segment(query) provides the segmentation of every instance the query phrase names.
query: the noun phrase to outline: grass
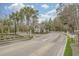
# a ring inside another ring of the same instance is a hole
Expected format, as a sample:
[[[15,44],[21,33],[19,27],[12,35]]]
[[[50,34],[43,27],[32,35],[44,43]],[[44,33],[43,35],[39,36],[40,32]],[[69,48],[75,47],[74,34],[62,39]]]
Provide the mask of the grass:
[[[64,56],[72,56],[72,49],[70,45],[72,41],[72,37],[71,39],[67,34],[67,42],[64,53]]]
[[[22,41],[31,40],[33,37],[33,35],[29,36],[29,35],[24,36],[18,35],[9,35],[5,34],[7,35],[0,35],[0,45],[13,43],[16,42]]]
[[[30,37],[29,35],[23,36],[16,34],[18,35],[11,35],[3,34],[5,35],[0,35],[0,42],[5,41],[5,42],[8,41],[21,40],[30,40],[34,37],[31,35]]]

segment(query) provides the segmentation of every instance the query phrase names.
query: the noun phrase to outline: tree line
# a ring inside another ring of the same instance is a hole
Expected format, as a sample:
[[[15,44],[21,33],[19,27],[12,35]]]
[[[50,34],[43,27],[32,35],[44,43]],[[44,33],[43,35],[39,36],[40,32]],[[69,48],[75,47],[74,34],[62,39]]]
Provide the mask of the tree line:
[[[8,17],[6,17],[1,20],[0,21],[0,27],[1,25],[0,29],[0,33],[12,33],[17,34],[17,32],[25,32],[29,34],[34,33],[35,33],[36,27],[38,30],[36,31],[40,33],[52,31],[52,21],[51,17],[48,22],[47,20],[41,22],[41,23],[38,22],[39,14],[39,10],[37,10],[34,8],[28,7],[26,6],[22,8],[18,11],[14,12],[13,12],[8,15]],[[38,31],[39,30],[41,31]]]
[[[53,28],[54,26],[53,30],[58,31],[64,31],[67,32],[65,31],[74,32],[75,30],[79,30],[79,4],[74,3],[70,4],[71,3],[66,4],[68,3],[64,4],[60,3],[58,8],[57,9],[57,17],[54,19],[53,24],[54,25]]]
[[[0,27],[0,32],[3,33],[7,31],[8,31],[8,33],[14,32],[15,34],[20,31],[24,32],[22,31],[26,32],[25,31],[29,33],[30,33],[32,29],[33,32],[34,28],[34,25],[38,22],[37,17],[38,19],[38,10],[35,9],[30,7],[22,7],[24,8],[20,9],[20,11],[12,12],[11,15],[10,13],[8,17],[1,20],[0,21],[1,29]]]
[[[27,34],[34,33],[36,29],[36,27],[39,31],[39,28],[41,33],[45,32],[56,31],[65,31],[66,32],[67,31],[74,32],[74,30],[79,30],[79,19],[78,21],[79,17],[79,4],[73,3],[75,4],[68,4],[70,3],[66,4],[68,3],[64,4],[60,3],[58,8],[56,10],[57,15],[54,20],[50,18],[49,19],[49,20],[42,21],[41,23],[38,22],[39,14],[39,10],[38,10],[34,8],[28,7],[24,7],[19,10],[20,11],[13,12],[10,14],[8,15],[10,16],[3,18],[5,19],[0,20],[0,27],[1,25],[0,29],[0,33],[7,33],[5,32],[9,33],[13,33],[16,34],[18,32],[24,32],[29,33]]]

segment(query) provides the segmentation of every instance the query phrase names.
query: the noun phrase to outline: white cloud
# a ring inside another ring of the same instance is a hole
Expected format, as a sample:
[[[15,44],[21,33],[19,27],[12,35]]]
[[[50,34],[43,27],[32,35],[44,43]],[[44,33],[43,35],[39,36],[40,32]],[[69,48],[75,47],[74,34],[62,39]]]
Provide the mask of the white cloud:
[[[19,11],[21,8],[25,7],[25,6],[34,8],[34,5],[25,5],[22,3],[13,3],[15,4],[11,4],[8,8],[8,9],[14,11],[12,12]],[[6,8],[6,7],[5,6],[5,8]]]
[[[3,7],[6,8],[4,9],[10,12],[14,12],[18,11],[22,8],[26,6],[27,7],[35,8],[34,5],[26,5],[22,3],[14,3],[9,6],[7,6]]]
[[[34,8],[34,5],[31,5],[32,8]]]
[[[49,18],[51,16],[47,14],[40,14],[39,13],[40,17],[45,18]]]
[[[51,17],[52,21],[56,16],[56,9],[53,9],[44,14],[39,14],[40,16],[38,20],[39,20],[39,22],[46,20],[49,20]]]
[[[35,8],[34,5],[25,5],[28,7]]]
[[[41,22],[41,21],[46,20],[47,20],[51,17],[53,20],[56,16],[56,8],[60,5],[58,4],[57,4],[55,9],[53,9],[49,11],[44,14],[40,14],[40,16],[38,20]],[[16,4],[12,4],[9,6],[4,8],[7,9],[14,11],[12,12],[19,11],[22,7],[26,7],[25,6],[23,3],[14,3]],[[46,9],[50,7],[46,4],[42,4],[44,5],[42,5],[40,6]],[[36,8],[35,7],[34,5],[26,5],[28,7]]]
[[[47,20],[51,17],[49,15],[45,14],[38,14],[40,15],[38,20],[40,21],[38,22],[41,22],[45,20]]]
[[[58,4],[54,7],[57,8],[59,7],[59,4]]]
[[[22,3],[16,3],[12,4],[7,8],[13,11],[19,11],[22,7],[26,6]]]
[[[38,18],[41,18],[39,20],[40,22],[44,20],[49,20],[50,17],[52,20],[57,16],[56,9],[57,7],[58,9],[59,5],[58,3],[55,7],[56,8],[49,11],[44,14],[39,14],[42,15]]]
[[[46,9],[50,7],[46,4],[44,4],[40,7],[42,7]]]
[[[49,11],[45,14],[52,15],[50,14],[55,15],[56,13],[56,9],[53,9]]]

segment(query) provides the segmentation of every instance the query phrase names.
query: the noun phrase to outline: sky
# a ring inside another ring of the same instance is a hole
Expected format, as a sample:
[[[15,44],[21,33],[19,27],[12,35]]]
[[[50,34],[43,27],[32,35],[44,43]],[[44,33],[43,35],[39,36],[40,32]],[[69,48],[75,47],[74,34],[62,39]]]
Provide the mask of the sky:
[[[38,10],[39,12],[39,16],[40,14],[38,21],[39,19],[39,22],[46,20],[48,20],[50,18],[54,19],[56,16],[56,8],[60,7],[59,6],[59,4],[55,3],[0,3],[0,17],[3,17],[8,15],[12,13],[13,12],[19,11],[21,8],[26,6],[34,8]]]

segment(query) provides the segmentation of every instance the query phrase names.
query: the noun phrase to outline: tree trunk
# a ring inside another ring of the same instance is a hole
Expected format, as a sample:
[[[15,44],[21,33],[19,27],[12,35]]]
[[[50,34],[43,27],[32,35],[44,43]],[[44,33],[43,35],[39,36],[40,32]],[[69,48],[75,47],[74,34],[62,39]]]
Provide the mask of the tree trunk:
[[[3,35],[3,24],[2,26],[1,32]]]
[[[15,36],[17,31],[16,24],[16,19],[15,22],[15,26],[14,31],[15,29]]]
[[[10,26],[8,26],[8,35],[10,32]]]
[[[16,25],[17,29],[17,32],[19,32],[19,24],[17,20],[17,27]]]
[[[31,26],[30,22],[30,18],[28,17],[26,18],[28,29],[28,35],[31,36],[31,29],[30,24]]]

